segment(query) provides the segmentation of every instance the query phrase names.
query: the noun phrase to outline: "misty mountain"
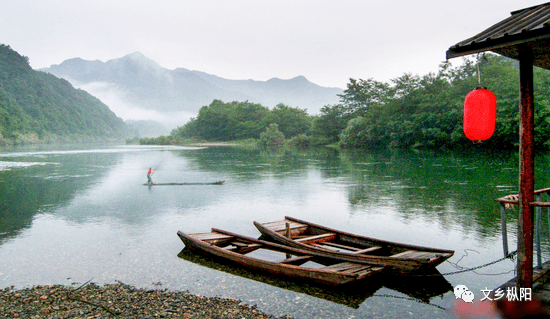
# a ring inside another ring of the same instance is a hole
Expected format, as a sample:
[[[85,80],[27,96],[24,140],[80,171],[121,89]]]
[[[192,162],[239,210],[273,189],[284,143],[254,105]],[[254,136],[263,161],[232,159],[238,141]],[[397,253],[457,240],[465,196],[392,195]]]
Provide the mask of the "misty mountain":
[[[156,121],[148,120],[127,120],[124,122],[136,131],[136,136],[141,138],[146,137],[152,138],[153,137],[157,137],[163,135],[169,135],[170,131],[167,127],[160,123]]]
[[[313,114],[318,112],[320,108],[328,104],[335,104],[339,102],[338,94],[342,93],[343,89],[322,87],[308,81],[305,77],[300,76],[287,80],[273,78],[267,81],[243,80],[230,80],[202,72],[179,68],[172,70],[165,69],[138,51],[120,58],[105,62],[84,60],[80,58],[74,58],[41,70],[65,79],[77,87],[85,89],[105,102],[120,116],[125,117],[117,112],[117,106],[104,100],[116,95],[117,103],[125,104],[125,108],[129,110],[153,111],[159,113],[185,113],[195,117],[200,107],[210,104],[215,98],[224,101],[248,101],[272,107],[280,103],[304,109]],[[142,118],[131,118],[142,119],[155,117],[149,114]]]

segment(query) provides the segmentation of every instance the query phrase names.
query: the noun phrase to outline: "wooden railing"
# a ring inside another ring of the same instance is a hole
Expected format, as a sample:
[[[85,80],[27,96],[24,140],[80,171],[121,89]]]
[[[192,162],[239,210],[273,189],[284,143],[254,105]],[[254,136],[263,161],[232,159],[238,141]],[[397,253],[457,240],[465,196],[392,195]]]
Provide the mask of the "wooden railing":
[[[535,240],[534,244],[537,252],[537,268],[541,269],[542,265],[541,238],[542,234],[542,207],[547,207],[547,215],[550,234],[550,187],[534,191],[536,201],[530,203],[530,205],[535,207],[535,224],[534,228],[535,236]],[[501,222],[503,242],[503,250],[505,255],[508,255],[507,228],[506,230],[506,209],[510,208],[515,205],[519,205],[519,195],[508,195],[495,200],[500,203]],[[543,203],[542,199],[543,194],[547,198]]]

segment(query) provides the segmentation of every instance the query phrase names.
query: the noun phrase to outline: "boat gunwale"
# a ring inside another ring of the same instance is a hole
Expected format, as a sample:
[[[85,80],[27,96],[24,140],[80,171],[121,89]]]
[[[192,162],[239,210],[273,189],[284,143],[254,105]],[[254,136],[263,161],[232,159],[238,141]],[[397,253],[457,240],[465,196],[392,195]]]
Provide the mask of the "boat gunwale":
[[[421,246],[402,243],[389,241],[384,240],[352,233],[347,232],[320,225],[302,220],[288,216],[285,216],[285,220],[286,219],[299,223],[318,228],[331,232],[357,238],[365,239],[370,241],[379,243],[383,243],[387,246],[394,246],[406,248],[410,250],[435,252],[442,253],[450,253],[454,255],[454,251],[445,249],[426,247],[428,246]]]

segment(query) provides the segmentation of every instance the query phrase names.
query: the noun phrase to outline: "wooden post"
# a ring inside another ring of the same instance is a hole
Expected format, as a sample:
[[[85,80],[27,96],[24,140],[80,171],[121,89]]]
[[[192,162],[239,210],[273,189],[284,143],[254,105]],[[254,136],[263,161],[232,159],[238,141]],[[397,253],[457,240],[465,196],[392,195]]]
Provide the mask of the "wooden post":
[[[533,70],[533,56],[532,49],[527,46],[523,46],[519,53],[520,98],[520,162],[519,166],[520,170],[519,183],[520,192],[519,201],[519,216],[518,243],[518,258],[517,281],[518,288],[532,288],[533,270],[533,207],[529,204],[534,201],[534,164],[533,153],[534,113]]]
[[[536,206],[535,211],[535,243],[537,255],[537,269],[542,269],[542,254],[541,250],[542,220],[542,209],[540,206]],[[542,198],[541,194],[537,194],[536,196],[536,200],[537,202],[541,202]]]
[[[287,238],[291,239],[291,232],[290,223],[286,222],[285,224],[285,228],[286,230],[285,234]]]
[[[547,212],[548,225],[548,229],[550,235],[550,207],[547,207],[546,214]],[[547,192],[545,193],[546,197],[546,201],[549,202],[550,202],[550,194]]]
[[[509,253],[507,237],[507,233],[506,210],[505,204],[501,203],[500,203],[501,223],[502,234],[503,244],[503,250],[504,256],[507,256]]]

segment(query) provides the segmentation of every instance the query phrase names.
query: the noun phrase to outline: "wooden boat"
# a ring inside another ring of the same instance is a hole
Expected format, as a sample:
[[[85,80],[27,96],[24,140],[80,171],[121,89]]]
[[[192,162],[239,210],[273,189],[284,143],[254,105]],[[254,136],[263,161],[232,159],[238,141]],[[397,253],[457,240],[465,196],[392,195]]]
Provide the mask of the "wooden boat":
[[[320,253],[339,258],[344,261],[360,263],[377,263],[390,266],[392,271],[403,272],[419,271],[433,268],[452,256],[455,251],[424,247],[392,242],[353,234],[318,225],[287,216],[284,220],[263,223],[253,222],[262,235],[281,244],[309,251]]]
[[[384,278],[383,274],[370,277],[367,284],[363,281],[338,286],[328,285],[321,285],[313,282],[299,281],[293,279],[275,275],[243,267],[235,263],[229,263],[219,258],[192,250],[185,246],[178,254],[177,257],[192,263],[234,276],[251,280],[293,292],[310,296],[346,306],[357,310],[363,302],[368,298],[374,295],[379,289],[383,287],[382,283]],[[238,280],[233,284],[239,284]]]
[[[178,185],[176,186],[183,185],[221,185],[226,181],[217,181],[215,182],[207,182],[203,183],[197,182],[185,182],[179,183],[175,182],[165,183],[158,183],[148,184],[149,183],[142,184],[145,186],[171,186]]]
[[[337,286],[318,285],[314,283],[298,282],[270,274],[263,273],[242,267],[234,263],[228,263],[218,258],[200,253],[192,250],[188,247],[185,247],[178,253],[177,257],[201,266],[225,273],[270,285],[279,288],[322,299],[356,309],[368,298],[372,297],[378,290],[384,287],[390,290],[383,292],[388,296],[393,295],[393,292],[406,295],[410,298],[428,304],[433,299],[453,290],[453,286],[435,269],[429,273],[418,276],[398,276],[384,273],[371,277],[366,285],[363,281]]]
[[[362,264],[346,262],[336,259],[332,259],[314,252],[307,252],[302,250],[244,236],[213,228],[211,232],[203,233],[188,234],[178,231],[178,235],[186,247],[219,257],[245,267],[270,273],[298,279],[304,279],[327,285],[340,285],[359,281],[382,271],[384,267],[377,264]]]

